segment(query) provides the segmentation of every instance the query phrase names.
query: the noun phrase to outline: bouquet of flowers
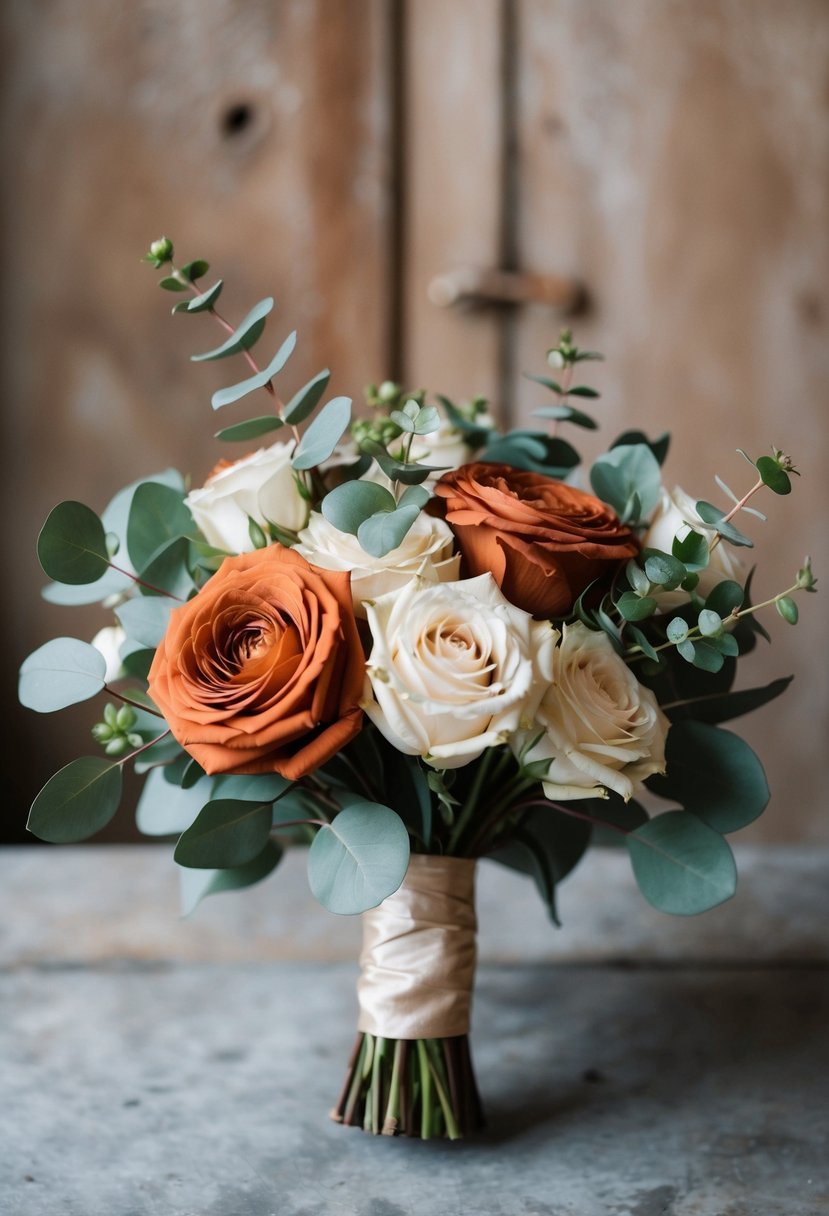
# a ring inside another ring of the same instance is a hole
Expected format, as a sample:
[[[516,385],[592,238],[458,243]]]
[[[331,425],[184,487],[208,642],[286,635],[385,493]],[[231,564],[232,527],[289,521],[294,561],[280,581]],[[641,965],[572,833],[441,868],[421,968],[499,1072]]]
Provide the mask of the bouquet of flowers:
[[[62,636],[41,646],[21,666],[20,697],[26,706],[46,714],[103,693],[110,697],[92,731],[102,753],[76,759],[53,776],[33,802],[28,827],[48,842],[78,841],[100,830],[118,810],[125,765],[147,776],[137,808],[138,827],[151,836],[173,836],[188,910],[207,894],[253,884],[276,869],[286,845],[308,845],[309,886],[332,912],[363,915],[358,1035],[334,1118],[374,1133],[460,1137],[482,1121],[467,1038],[475,958],[475,859],[485,856],[530,876],[556,921],[556,888],[595,839],[623,841],[643,897],[665,912],[686,915],[712,908],[735,892],[735,863],[725,836],[757,818],[769,799],[762,766],[750,748],[721,723],[772,701],[790,681],[734,691],[737,664],[766,633],[759,614],[769,608],[796,624],[796,594],[815,590],[808,558],[785,589],[756,605],[740,551],[752,545],[735,521],[762,494],[789,494],[794,467],[781,451],[747,460],[750,484],[719,507],[662,484],[668,438],[627,431],[586,472],[561,427],[596,428],[585,408],[600,395],[577,375],[597,354],[576,348],[567,330],[547,355],[538,428],[499,432],[482,399],[459,403],[387,383],[367,389],[367,409],[355,420],[348,397],[326,398],[327,369],[283,401],[274,384],[296,345],[291,333],[264,366],[252,354],[274,302],[265,298],[235,327],[216,310],[223,282],[200,288],[208,263],[175,264],[170,240],[154,241],[145,259],[162,272],[160,288],[182,294],[174,313],[208,314],[228,336],[194,361],[242,357],[251,374],[212,396],[215,411],[264,392],[270,410],[225,426],[216,438],[247,443],[281,431],[271,446],[218,465],[199,489],[171,470],[129,485],[99,514],[79,502],[62,502],[52,510],[37,541],[50,601],[67,604],[101,602],[115,617],[91,642]]]

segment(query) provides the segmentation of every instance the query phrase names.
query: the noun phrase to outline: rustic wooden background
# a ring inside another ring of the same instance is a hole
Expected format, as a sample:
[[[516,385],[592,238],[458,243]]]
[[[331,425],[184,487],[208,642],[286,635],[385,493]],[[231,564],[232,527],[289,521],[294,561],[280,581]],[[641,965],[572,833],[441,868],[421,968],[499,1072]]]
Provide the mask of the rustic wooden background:
[[[274,294],[273,345],[296,324],[301,339],[286,380],[297,385],[324,364],[333,368],[335,391],[359,395],[366,381],[392,376],[460,396],[483,391],[504,420],[526,419],[540,399],[521,371],[543,371],[543,353],[562,321],[553,308],[537,303],[466,310],[436,306],[427,293],[433,278],[464,266],[566,276],[582,283],[589,304],[574,321],[578,344],[601,349],[602,430],[589,455],[630,424],[675,432],[667,477],[700,497],[715,497],[714,472],[741,487],[746,469],[735,448],[758,454],[773,442],[793,454],[804,475],[789,499],[768,499],[769,523],[753,523],[761,596],[787,585],[807,549],[819,576],[829,570],[827,440],[829,229],[829,6],[822,0],[224,0],[7,1],[2,13],[4,206],[3,213],[2,363],[7,577],[3,599],[7,836],[19,835],[24,808],[47,776],[86,744],[86,715],[39,718],[16,708],[16,670],[24,655],[57,632],[89,637],[105,621],[97,611],[58,609],[39,602],[35,534],[54,502],[76,497],[100,509],[124,482],[174,464],[201,480],[218,457],[208,395],[227,378],[227,368],[189,365],[187,356],[215,339],[207,320],[172,317],[139,255],[154,236],[169,232],[184,257],[207,256],[226,279],[227,313],[238,318],[259,296]],[[773,618],[774,645],[753,659],[746,683],[797,672],[790,695],[737,727],[764,754],[775,799],[746,839],[829,839],[823,764],[829,725],[825,599],[810,597],[796,630]]]

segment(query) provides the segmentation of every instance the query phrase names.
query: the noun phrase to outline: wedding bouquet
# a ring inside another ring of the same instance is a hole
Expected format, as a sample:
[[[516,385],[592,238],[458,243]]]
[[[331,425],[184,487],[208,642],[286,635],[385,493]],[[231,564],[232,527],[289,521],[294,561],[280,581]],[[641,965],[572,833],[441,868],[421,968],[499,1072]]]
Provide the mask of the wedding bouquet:
[[[283,401],[273,384],[295,348],[291,333],[264,367],[252,356],[274,302],[262,299],[235,328],[216,309],[223,282],[200,289],[207,262],[175,266],[172,243],[162,237],[146,254],[165,290],[183,294],[173,312],[211,315],[228,337],[195,361],[242,356],[251,374],[212,396],[215,411],[264,392],[270,410],[224,427],[216,438],[247,443],[281,431],[275,442],[237,460],[221,460],[199,489],[172,470],[130,484],[99,514],[77,501],[57,505],[37,540],[49,600],[60,604],[102,603],[115,617],[91,642],[65,637],[47,642],[23,663],[19,682],[22,703],[47,714],[105,692],[110,698],[92,732],[102,754],[77,758],[53,776],[33,802],[28,827],[48,842],[78,841],[100,830],[118,810],[125,765],[147,776],[137,808],[138,827],[149,835],[175,837],[188,911],[206,894],[253,884],[276,869],[285,846],[307,844],[310,889],[331,912],[364,915],[359,1033],[334,1118],[375,1133],[459,1137],[482,1121],[467,1039],[475,957],[475,859],[486,856],[532,877],[555,922],[557,887],[595,839],[624,842],[641,892],[656,908],[682,915],[706,911],[734,894],[735,863],[725,836],[757,818],[769,798],[762,766],[748,745],[720,724],[774,699],[790,681],[734,691],[737,664],[766,633],[759,610],[773,608],[791,625],[797,621],[796,593],[815,590],[808,558],[789,587],[756,605],[740,552],[752,543],[735,522],[760,493],[788,494],[795,468],[781,451],[747,460],[749,486],[719,507],[662,483],[668,440],[628,430],[583,473],[578,452],[559,430],[596,427],[585,408],[600,395],[576,374],[598,354],[577,349],[567,331],[547,354],[547,374],[528,377],[548,394],[536,428],[499,432],[482,399],[459,403],[387,383],[369,387],[364,415],[353,419],[348,397],[326,398],[327,369]]]

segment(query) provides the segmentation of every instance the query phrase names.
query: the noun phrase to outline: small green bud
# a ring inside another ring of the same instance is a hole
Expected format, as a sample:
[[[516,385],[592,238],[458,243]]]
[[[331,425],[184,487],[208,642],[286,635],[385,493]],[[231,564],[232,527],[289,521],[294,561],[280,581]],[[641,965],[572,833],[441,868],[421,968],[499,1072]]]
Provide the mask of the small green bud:
[[[811,558],[807,555],[804,561],[804,565],[799,570],[797,576],[797,585],[801,589],[811,592],[815,590],[817,580],[814,577],[811,566]]]
[[[799,472],[795,467],[792,457],[785,453],[781,450],[772,445],[772,451],[774,460],[784,472],[800,476]]]
[[[114,703],[110,702],[105,705],[103,713],[104,722],[111,728],[113,732],[118,731],[118,723],[117,718],[118,712],[118,708]]]
[[[126,751],[128,746],[126,738],[122,735],[114,736],[106,745],[104,749],[106,754],[112,756],[117,756]]]
[[[118,709],[116,717],[116,722],[117,726],[120,731],[129,731],[135,724],[137,720],[137,715],[134,708],[125,704]]]
[[[126,737],[130,747],[134,749],[141,747],[143,745],[144,741],[141,735],[133,732],[130,732]]]
[[[385,381],[380,386],[377,395],[380,402],[387,404],[394,402],[398,399],[402,390],[400,386],[391,381]]]
[[[173,253],[173,243],[165,236],[151,242],[149,249],[150,254],[159,264],[163,264],[171,260]]]
[[[91,733],[96,740],[101,743],[107,743],[113,736],[114,732],[110,726],[103,722],[98,722],[91,729]]]
[[[788,623],[793,625],[797,624],[799,613],[797,605],[789,596],[784,596],[776,600],[777,611]]]
[[[566,362],[564,357],[559,349],[553,348],[547,352],[546,360],[548,364],[552,369],[557,370],[564,368]]]

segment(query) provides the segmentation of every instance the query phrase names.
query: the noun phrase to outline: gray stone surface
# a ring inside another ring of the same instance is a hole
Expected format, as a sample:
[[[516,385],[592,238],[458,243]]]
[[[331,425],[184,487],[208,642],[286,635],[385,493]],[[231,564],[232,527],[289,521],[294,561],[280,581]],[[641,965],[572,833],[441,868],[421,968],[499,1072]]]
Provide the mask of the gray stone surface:
[[[740,850],[741,888],[731,904],[692,921],[663,917],[649,909],[633,887],[624,854],[596,851],[561,891],[562,932],[552,929],[528,883],[491,865],[480,867],[481,960],[474,1013],[473,1050],[490,1124],[480,1139],[459,1145],[373,1138],[328,1122],[354,1034],[357,922],[323,913],[307,893],[301,857],[290,857],[276,879],[248,892],[216,897],[184,923],[177,918],[174,868],[166,846],[9,850],[0,854],[0,1212],[4,1216],[730,1216],[829,1216],[829,952],[825,930],[827,854],[803,849]]]
[[[490,1127],[478,1142],[449,1145],[377,1138],[332,1124],[325,1116],[340,1084],[355,1015],[352,966],[287,963],[237,965],[115,965],[91,969],[38,968],[5,976],[1,1210],[14,1216],[659,1216],[814,1216],[828,1211],[826,1066],[829,977],[827,972],[548,966],[483,967],[479,978],[474,1029],[475,1055]]]

